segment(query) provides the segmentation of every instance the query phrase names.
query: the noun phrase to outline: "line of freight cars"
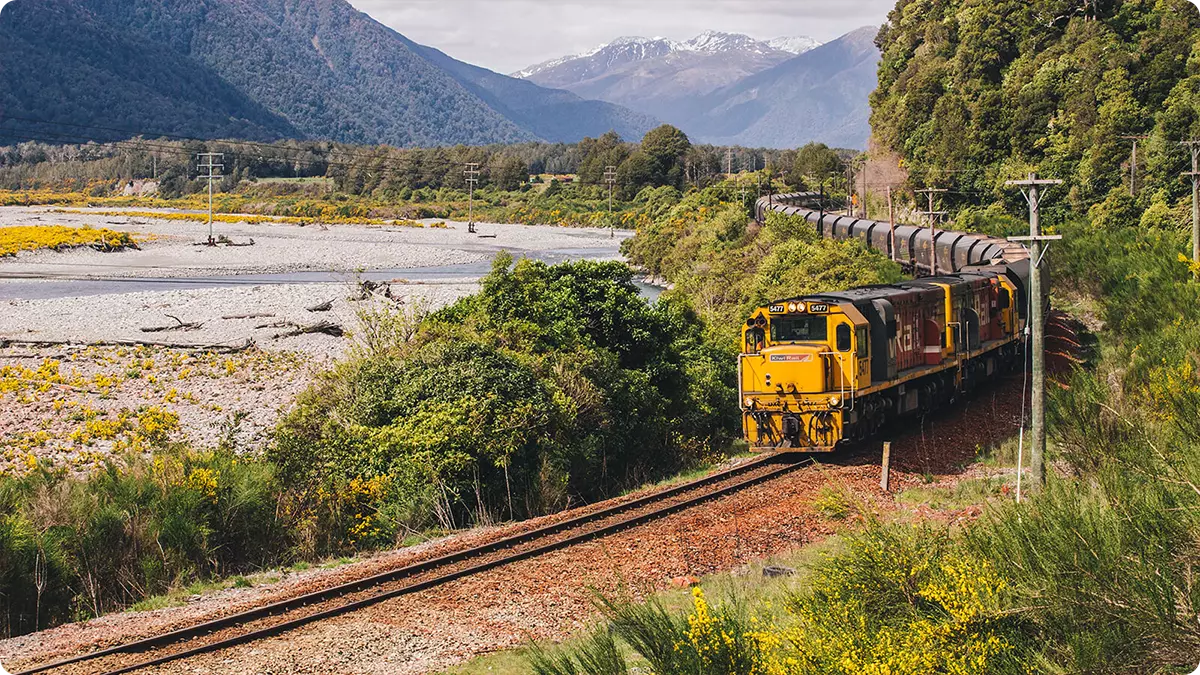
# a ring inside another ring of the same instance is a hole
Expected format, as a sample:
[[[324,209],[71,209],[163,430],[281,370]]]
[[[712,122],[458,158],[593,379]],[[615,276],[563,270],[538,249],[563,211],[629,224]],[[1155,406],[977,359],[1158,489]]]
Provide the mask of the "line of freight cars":
[[[822,237],[861,240],[865,245],[909,265],[910,269],[933,271],[935,251],[937,275],[893,285],[858,288],[842,292],[782,299],[756,310],[745,324],[739,367],[739,386],[745,440],[757,451],[802,450],[816,452],[832,451],[846,441],[866,439],[894,419],[923,414],[951,402],[959,395],[1023,363],[1030,261],[1026,248],[987,236],[940,230],[935,239],[928,229],[861,219],[823,212],[814,202],[816,194],[800,193],[761,199],[757,206],[760,222],[772,210],[810,220]]]

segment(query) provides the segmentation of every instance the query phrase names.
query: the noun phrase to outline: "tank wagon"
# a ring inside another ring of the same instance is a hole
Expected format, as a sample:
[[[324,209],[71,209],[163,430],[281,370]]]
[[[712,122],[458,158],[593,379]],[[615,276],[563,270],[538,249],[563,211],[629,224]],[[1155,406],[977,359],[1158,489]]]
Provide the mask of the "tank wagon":
[[[923,414],[944,405],[997,374],[1023,365],[1023,337],[1027,321],[1029,262],[1025,248],[986,236],[940,230],[935,238],[920,228],[827,214],[810,206],[816,195],[804,193],[759,200],[758,209],[760,221],[770,209],[808,219],[823,237],[861,240],[867,246],[919,269],[933,270],[935,254],[940,275],[893,285],[871,286],[838,292],[778,300],[753,312],[744,328],[738,375],[745,439],[755,451],[802,450],[827,453],[846,441],[865,439],[896,418]]]

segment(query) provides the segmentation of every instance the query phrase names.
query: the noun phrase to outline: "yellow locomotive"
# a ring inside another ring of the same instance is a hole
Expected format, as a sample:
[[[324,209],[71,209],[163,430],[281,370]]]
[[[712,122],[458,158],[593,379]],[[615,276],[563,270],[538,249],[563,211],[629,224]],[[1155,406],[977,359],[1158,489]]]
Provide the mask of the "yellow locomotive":
[[[886,286],[872,286],[835,293],[782,300],[756,310],[745,324],[738,376],[745,439],[755,451],[798,450],[827,453],[845,441],[866,439],[895,418],[924,413],[950,402],[1000,370],[1021,364],[1028,264],[967,267],[960,273]]]

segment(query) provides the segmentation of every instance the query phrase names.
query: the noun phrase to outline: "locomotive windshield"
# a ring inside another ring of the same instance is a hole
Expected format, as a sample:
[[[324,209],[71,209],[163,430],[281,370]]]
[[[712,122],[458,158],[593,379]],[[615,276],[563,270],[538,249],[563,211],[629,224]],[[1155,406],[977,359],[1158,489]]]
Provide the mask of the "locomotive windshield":
[[[773,343],[790,342],[825,342],[828,337],[828,318],[824,316],[779,316],[771,318],[771,339]]]

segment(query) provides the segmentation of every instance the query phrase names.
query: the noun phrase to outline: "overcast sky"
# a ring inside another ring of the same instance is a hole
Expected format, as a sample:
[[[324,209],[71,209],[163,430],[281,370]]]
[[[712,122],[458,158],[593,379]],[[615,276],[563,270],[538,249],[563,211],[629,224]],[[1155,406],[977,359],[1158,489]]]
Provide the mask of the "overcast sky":
[[[441,49],[453,57],[505,73],[564,55],[582,52],[620,36],[634,35],[685,40],[705,30],[744,33],[759,38],[807,35],[825,42],[864,25],[881,25],[896,0],[350,0],[351,4],[417,42]]]

